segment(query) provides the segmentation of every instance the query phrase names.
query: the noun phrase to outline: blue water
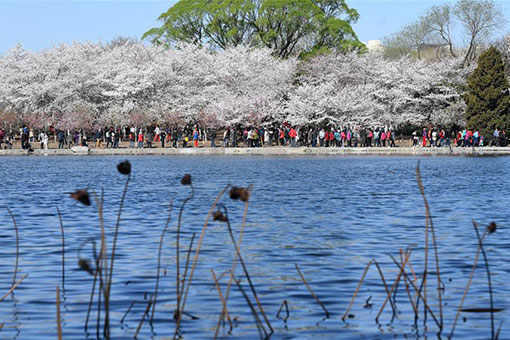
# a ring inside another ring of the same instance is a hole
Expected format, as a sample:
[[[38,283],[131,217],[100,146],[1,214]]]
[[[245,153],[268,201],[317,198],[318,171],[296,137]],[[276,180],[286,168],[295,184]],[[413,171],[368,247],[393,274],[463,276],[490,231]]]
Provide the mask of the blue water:
[[[425,208],[416,181],[416,164],[420,160],[424,187],[430,206],[437,238],[441,277],[444,284],[443,307],[444,328],[442,337],[449,333],[475,257],[477,242],[472,220],[479,222],[481,233],[489,222],[494,221],[499,225],[496,233],[488,235],[484,243],[490,265],[495,307],[506,310],[495,314],[495,329],[502,323],[500,339],[510,339],[509,301],[510,239],[508,230],[510,177],[505,173],[510,166],[510,158],[280,157],[129,157],[133,170],[120,225],[110,306],[112,339],[132,339],[155,286],[159,240],[166,221],[169,201],[173,199],[171,228],[164,241],[161,276],[153,327],[145,319],[138,339],[169,339],[176,329],[172,314],[176,307],[175,230],[179,207],[190,192],[190,187],[180,185],[180,179],[185,172],[192,174],[195,196],[184,209],[181,240],[181,260],[183,265],[192,233],[196,233],[195,248],[209,208],[220,190],[227,184],[254,187],[241,252],[261,302],[275,331],[273,339],[373,339],[437,337],[438,330],[429,314],[424,327],[422,302],[417,323],[405,287],[401,281],[396,296],[397,315],[393,321],[389,303],[377,324],[374,320],[386,294],[375,267],[371,268],[346,321],[341,320],[367,263],[374,258],[380,264],[388,285],[392,285],[399,271],[389,256],[399,257],[399,249],[412,245],[411,264],[420,284],[424,266]],[[56,287],[60,286],[63,339],[96,339],[97,304],[94,305],[87,334],[84,327],[93,277],[78,267],[78,256],[92,260],[91,240],[100,241],[100,229],[96,203],[88,208],[69,198],[69,193],[84,188],[104,193],[104,213],[109,251],[125,177],[117,172],[116,166],[124,157],[0,157],[0,294],[7,292],[12,284],[16,247],[14,227],[6,208],[10,208],[19,224],[20,254],[17,278],[30,274],[0,305],[1,339],[56,339]],[[212,222],[207,228],[185,310],[200,319],[183,318],[181,333],[185,339],[211,339],[222,307],[209,269],[215,269],[224,295],[235,251],[224,223]],[[259,335],[254,318],[239,289],[234,285],[227,310],[236,321],[232,334],[227,334],[229,326],[220,329],[220,338],[257,339]],[[490,314],[461,313],[454,338],[471,339],[490,339]],[[468,308],[489,308],[489,298],[485,267],[481,258],[464,306]],[[435,315],[439,318],[434,253],[430,248],[427,299]],[[227,208],[238,239],[244,204],[226,197],[220,200]],[[62,248],[56,207],[62,211],[66,245],[64,288],[62,284]],[[310,286],[331,314],[328,318],[304,285],[296,271],[295,264],[299,265]],[[287,300],[290,314],[287,322],[275,317],[283,301]],[[240,265],[235,271],[244,289],[254,302]]]

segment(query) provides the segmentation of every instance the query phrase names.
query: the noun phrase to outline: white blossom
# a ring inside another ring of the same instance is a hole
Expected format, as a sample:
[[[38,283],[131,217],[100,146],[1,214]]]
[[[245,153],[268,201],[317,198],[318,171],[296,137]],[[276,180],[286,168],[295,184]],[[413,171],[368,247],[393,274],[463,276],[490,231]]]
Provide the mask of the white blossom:
[[[66,130],[111,125],[123,126],[130,124],[142,126],[154,123],[177,125],[196,123],[206,126],[259,125],[288,121],[296,125],[319,124],[333,124],[337,126],[432,124],[449,124],[463,122],[462,86],[470,69],[458,68],[459,60],[452,59],[435,62],[426,62],[407,58],[388,60],[378,53],[356,54],[328,54],[305,60],[274,58],[269,50],[237,47],[218,52],[192,45],[183,45],[170,49],[128,41],[123,44],[104,45],[92,43],[61,45],[38,52],[25,51],[20,44],[0,58],[0,123],[14,125],[23,123],[38,127],[52,125]]]

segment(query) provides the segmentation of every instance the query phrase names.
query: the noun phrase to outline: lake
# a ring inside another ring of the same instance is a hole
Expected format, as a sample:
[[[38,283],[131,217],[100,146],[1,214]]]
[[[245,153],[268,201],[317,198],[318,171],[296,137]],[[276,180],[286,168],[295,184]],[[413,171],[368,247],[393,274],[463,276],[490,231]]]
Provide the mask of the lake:
[[[96,203],[86,207],[68,196],[77,189],[104,190],[104,216],[108,246],[110,250],[120,200],[126,177],[117,172],[116,165],[127,158],[132,164],[132,173],[121,218],[110,299],[111,339],[132,339],[155,288],[159,242],[168,214],[169,201],[173,199],[170,229],[163,242],[160,280],[155,314],[152,326],[145,318],[138,339],[167,339],[173,336],[176,324],[172,317],[176,306],[176,224],[180,206],[191,188],[180,184],[181,177],[188,172],[192,176],[195,195],[184,208],[181,230],[181,275],[192,233],[196,233],[192,258],[209,209],[217,194],[228,184],[245,187],[253,185],[241,252],[261,303],[274,330],[273,339],[373,339],[437,337],[437,328],[431,316],[427,316],[425,328],[422,301],[417,322],[402,278],[395,296],[396,316],[388,303],[378,323],[374,320],[387,294],[375,267],[371,267],[347,318],[342,319],[365,268],[371,258],[378,261],[390,288],[400,271],[389,255],[399,260],[399,250],[412,245],[410,261],[419,285],[424,268],[425,226],[425,206],[416,181],[416,165],[420,161],[424,188],[430,207],[436,234],[443,291],[442,299],[444,326],[442,338],[449,334],[474,261],[478,243],[472,221],[478,221],[481,234],[490,222],[495,221],[499,229],[485,238],[484,246],[490,265],[494,306],[506,310],[494,314],[496,331],[502,322],[500,339],[510,339],[509,301],[510,241],[508,226],[510,195],[509,157],[298,157],[230,156],[54,157],[0,157],[0,257],[0,295],[6,293],[12,284],[16,250],[14,226],[6,208],[11,209],[19,226],[20,253],[17,279],[29,274],[0,304],[1,339],[55,339],[57,333],[56,310],[56,289],[59,285],[63,339],[96,339],[97,304],[93,307],[87,333],[84,327],[94,277],[77,266],[79,258],[93,260],[92,241],[100,242],[100,228]],[[225,223],[211,220],[205,235],[187,301],[185,311],[199,319],[183,316],[181,334],[186,339],[213,339],[222,305],[210,272],[214,268],[224,295],[235,251]],[[234,284],[227,308],[235,326],[229,335],[229,325],[219,328],[221,338],[256,339],[260,337],[254,317],[239,288]],[[454,337],[465,339],[488,339],[491,333],[490,313],[461,313]],[[490,308],[485,265],[481,256],[463,308]],[[439,318],[434,251],[430,243],[427,300],[433,313]],[[226,207],[237,240],[245,203],[228,198],[228,192],[220,202]],[[65,234],[65,284],[62,288],[62,246],[57,207],[61,210]],[[297,264],[311,288],[330,314],[328,319],[296,271]],[[236,274],[245,293],[255,303],[241,266],[237,264]],[[285,299],[288,305],[288,319],[284,309],[276,316]]]

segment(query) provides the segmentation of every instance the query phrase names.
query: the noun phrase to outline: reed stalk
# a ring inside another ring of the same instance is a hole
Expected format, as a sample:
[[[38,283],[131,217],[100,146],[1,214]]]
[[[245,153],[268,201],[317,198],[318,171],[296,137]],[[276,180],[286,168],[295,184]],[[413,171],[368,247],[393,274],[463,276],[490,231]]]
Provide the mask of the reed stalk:
[[[100,333],[99,328],[100,330],[101,312],[101,297],[103,290],[103,282],[101,270],[101,267],[99,267],[99,291],[97,295],[98,297],[97,307],[98,306],[97,310],[96,329],[96,336],[99,340],[100,336]]]
[[[425,203],[425,222],[426,226],[425,231],[425,250],[424,269],[422,278],[422,282],[420,286],[420,292],[423,288],[423,294],[425,304],[427,299],[427,284],[428,266],[429,244],[429,234],[428,236],[429,228],[429,220],[430,218],[428,206],[423,190],[423,186],[421,180],[420,165],[419,161],[416,168],[416,179],[421,193]],[[426,326],[426,322],[427,312],[424,307],[424,323]]]
[[[495,340],[499,340],[499,336],[503,325],[503,321],[501,321],[497,331],[495,335],[495,339],[494,337]],[[1,331],[1,326],[0,329]]]
[[[93,195],[97,206],[98,212],[101,235],[101,244],[96,268],[98,271],[99,282],[98,303],[97,323],[96,328],[96,334],[99,338],[100,317],[101,313],[101,292],[104,296],[104,299],[107,300],[107,289],[104,288],[108,281],[108,266],[107,249],[105,232],[104,221],[103,209],[104,205],[104,188],[101,191],[101,195],[100,199],[94,190]],[[104,328],[103,332],[105,337],[109,340],[109,332]],[[105,320],[106,316],[107,306],[105,301]]]
[[[215,269],[211,269],[211,274],[218,292],[221,303],[223,307],[224,302],[223,293],[222,295],[221,289],[219,285],[219,281],[216,276],[214,270]],[[232,322],[227,309],[225,312],[225,316],[226,316],[229,323],[230,328],[229,333],[232,331],[233,327]],[[216,340],[218,336],[219,330],[221,323],[218,323],[216,328],[215,330],[215,334],[213,339]]]
[[[131,174],[129,173],[126,180],[119,207],[115,229],[114,234],[111,255],[109,272],[105,273],[109,276],[108,277],[105,283],[106,284],[105,301],[105,310],[104,333],[106,338],[109,338],[110,329],[109,314],[109,307],[111,288],[113,274],[115,255],[118,236],[121,216],[122,210],[126,195],[129,182],[131,178]]]
[[[404,283],[409,300],[410,303],[413,309],[413,311],[415,315],[415,320],[417,320],[418,316],[418,311],[413,298],[410,291],[408,282],[404,278]],[[406,263],[407,263],[409,268],[411,268],[411,264],[409,262],[410,255],[410,251],[406,251],[405,254],[405,261],[403,255],[404,253],[402,249],[400,249],[400,261],[403,267],[405,262]]]
[[[191,285],[194,272],[199,255],[202,244],[208,225],[208,223],[217,204],[230,185],[226,185],[220,192],[217,196],[215,200],[210,208],[203,227],[195,253],[195,254],[186,287],[185,293],[183,298],[181,302],[181,308],[178,309],[176,327],[173,338],[175,339],[177,337],[182,317],[190,287]]]
[[[173,202],[173,198],[172,200],[170,200],[168,211],[169,210],[167,219],[166,224],[161,234],[160,239],[158,253],[158,258],[157,271],[155,289],[153,294],[154,298],[154,300],[152,306],[152,311],[151,315],[150,322],[152,325],[155,312],[157,300],[157,296],[159,287],[160,272],[161,264],[161,257],[162,249],[164,238],[165,233],[168,231],[169,225],[171,218],[171,214]]]
[[[57,206],[57,211],[59,219],[60,227],[62,242],[62,287],[64,291],[65,289],[65,237],[63,223],[61,213],[59,208]]]
[[[391,301],[391,296],[396,289],[398,285],[403,274],[402,273],[405,269],[405,267],[409,258],[407,255],[405,261],[402,265],[395,281],[391,287],[391,288],[382,305],[375,319],[377,323],[380,317],[383,312],[386,305],[389,300]]]
[[[422,181],[420,168],[418,163],[416,171],[417,182],[424,202],[426,213],[426,219],[427,231],[429,226],[432,237],[432,240],[434,251],[436,270],[437,285],[438,303],[440,322],[441,325],[440,330],[442,331],[443,327],[443,323],[442,290],[442,281],[440,275],[440,271],[438,250],[437,243],[433,221],[430,211],[430,208],[424,191],[424,187]],[[426,230],[426,255],[424,280],[426,281],[427,270],[428,262],[428,234]],[[424,294],[426,299],[426,283],[425,281]]]
[[[406,272],[404,270],[403,272],[404,278],[410,283],[413,288],[418,294],[418,298],[424,301],[424,307],[432,317],[434,321],[438,327],[439,328],[441,327],[440,323],[437,319],[435,315],[430,307],[426,302],[420,290],[408,276]],[[398,268],[400,269],[401,267],[394,257],[390,255],[390,256]]]
[[[236,253],[233,260],[231,272],[235,273],[236,266],[237,262],[237,248],[240,251],[245,229],[247,217],[247,213],[251,196],[252,191],[253,189],[253,185],[250,185],[248,189],[247,199],[246,197],[245,204],[243,214],[243,218],[242,220],[240,234],[238,242],[236,246]],[[222,309],[226,309],[229,297],[232,284],[233,277],[230,276],[227,286],[225,297],[225,304]],[[223,315],[225,315],[223,311],[220,316],[220,321]]]
[[[29,274],[25,274],[25,275],[20,278],[22,279],[20,279],[13,285],[11,287],[1,298],[0,296],[0,302],[2,301],[17,288],[17,287],[25,278],[29,276]]]
[[[58,284],[56,287],[56,306],[57,326],[57,330],[58,340],[62,340],[61,318],[60,307],[60,292]]]
[[[475,230],[479,245],[479,246],[481,250],[485,265],[488,282],[489,294],[490,301],[491,327],[491,339],[494,340],[495,338],[494,312],[493,293],[492,288],[491,277],[488,259],[487,258],[480,235],[477,224],[474,220],[473,225]]]
[[[375,259],[372,259],[367,265],[357,286],[346,311],[342,317],[342,320],[345,321],[345,319],[348,315],[356,298],[360,288],[366,276],[371,265],[374,264],[376,267],[380,276],[385,289],[388,296],[391,296],[383,274],[381,269],[378,263]],[[396,308],[394,305],[392,300],[391,299],[389,300],[393,311],[393,315],[397,314],[396,313]]]
[[[12,219],[15,231],[16,239],[16,253],[15,264],[12,283],[11,288],[16,282],[16,278],[18,270],[19,258],[19,235],[18,226],[16,220],[14,216],[9,208],[7,208],[7,210]]]
[[[145,319],[146,315],[148,315],[151,305],[153,301],[153,296],[150,296],[145,310],[142,316],[135,333],[134,338],[137,339],[138,337],[139,331],[140,331]]]
[[[326,315],[326,318],[329,318],[330,315],[329,312],[324,305],[317,296],[312,289],[305,278],[300,269],[297,263],[296,262],[295,267],[298,273],[306,287],[309,291],[312,296],[316,301],[322,308],[324,311]]]
[[[283,301],[276,315],[277,318],[283,319],[283,320],[285,324],[290,315],[288,304],[287,300],[283,300]],[[284,318],[281,318],[281,311],[282,313],[284,306],[286,314]]]
[[[93,301],[95,293],[95,288],[97,281],[97,280],[99,273],[99,257],[95,256],[95,267],[93,280],[90,298],[89,301],[85,324],[84,328],[86,333],[88,332],[88,324],[93,303]],[[101,292],[98,293],[101,294]]]
[[[181,288],[180,269],[180,235],[182,216],[185,205],[190,200],[194,197],[194,188],[191,182],[190,184],[191,188],[191,193],[183,202],[180,209],[178,219],[176,234],[176,287],[177,309],[177,313],[179,313],[180,306],[181,304],[181,300],[182,296],[180,286]]]
[[[120,321],[120,324],[123,324],[125,319],[130,311],[131,311],[132,307],[134,306],[136,302],[134,301],[132,301],[132,302],[124,314]]]
[[[478,247],[476,253],[475,258],[465,289],[455,317],[449,337],[450,339],[453,337],[457,322],[464,303],[466,297],[470,287],[479,258],[479,256],[481,252],[481,248],[486,235],[487,235],[487,229],[479,240],[479,242]]]
[[[183,278],[181,281],[181,295],[180,300],[182,300],[182,296],[184,291],[184,287],[186,282],[186,279],[189,268],[191,253],[195,238],[196,238],[196,233],[193,233],[190,242],[187,253],[185,267]]]
[[[254,317],[257,325],[257,327],[260,331],[261,328],[265,335],[265,336],[260,338],[266,339],[269,339],[270,334],[268,334],[259,317],[258,314],[255,309],[248,296],[242,287],[239,280],[235,277],[235,273],[231,272],[231,276],[245,299]]]
[[[236,255],[238,258],[241,264],[249,285],[249,286],[257,304],[259,310],[270,331],[269,335],[271,335],[274,331],[269,320],[268,319],[256,292],[255,288],[253,284],[244,261],[240,252],[240,250],[237,244],[231,227],[230,220],[228,214],[227,207],[223,206],[224,211],[227,218],[227,226],[231,240],[234,246],[236,251]]]

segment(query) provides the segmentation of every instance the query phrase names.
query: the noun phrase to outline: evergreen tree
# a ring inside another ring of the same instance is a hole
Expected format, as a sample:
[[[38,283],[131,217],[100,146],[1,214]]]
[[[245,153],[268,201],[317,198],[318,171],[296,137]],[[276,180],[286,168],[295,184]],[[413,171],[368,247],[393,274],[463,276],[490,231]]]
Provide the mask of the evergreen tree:
[[[470,129],[479,129],[485,136],[490,135],[495,128],[510,129],[510,96],[508,92],[509,85],[505,75],[504,64],[500,52],[494,47],[489,47],[479,58],[477,67],[469,76],[467,82],[467,88],[464,97],[467,106],[466,110],[467,126]]]

